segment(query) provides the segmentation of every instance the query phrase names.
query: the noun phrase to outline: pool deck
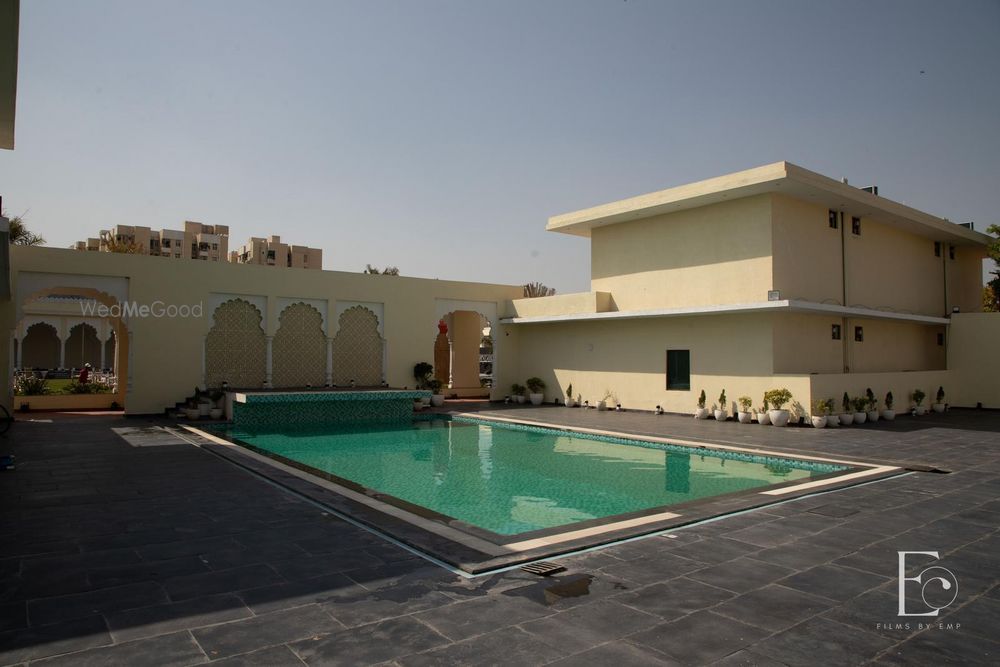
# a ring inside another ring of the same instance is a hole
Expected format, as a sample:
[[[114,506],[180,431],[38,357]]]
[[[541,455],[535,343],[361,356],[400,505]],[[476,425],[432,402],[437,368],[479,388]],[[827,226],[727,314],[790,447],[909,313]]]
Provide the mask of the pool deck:
[[[166,421],[136,418],[38,415],[15,424],[0,450],[17,455],[17,469],[0,474],[0,665],[157,664],[293,665],[310,664],[709,664],[732,665],[997,663],[1000,620],[1000,412],[964,411],[826,431],[697,421],[687,417],[545,408],[482,406],[484,414],[643,435],[653,435],[950,471],[918,473],[806,498],[558,560],[568,570],[545,579],[516,570],[468,580],[441,569],[165,431]],[[935,618],[897,618],[897,551],[936,551],[959,583],[958,597]],[[909,630],[886,627],[909,622]]]

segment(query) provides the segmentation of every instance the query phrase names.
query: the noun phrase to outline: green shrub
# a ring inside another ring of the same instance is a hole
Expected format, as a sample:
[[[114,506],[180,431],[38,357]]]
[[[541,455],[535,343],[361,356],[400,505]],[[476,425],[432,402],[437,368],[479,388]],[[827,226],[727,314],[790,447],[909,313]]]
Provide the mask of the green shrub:
[[[894,401],[893,395],[891,391],[886,393],[885,402],[885,406],[887,410],[892,410]]]
[[[721,410],[727,410],[727,397],[724,387],[719,397],[719,406]]]
[[[697,404],[699,409],[705,408],[706,400],[706,395],[704,390],[701,390]]]
[[[526,385],[530,393],[538,394],[543,392],[546,386],[543,380],[537,377],[531,377],[526,380]]]
[[[752,401],[751,397],[747,396],[742,396],[738,398],[738,402],[742,412],[747,412],[751,411]]]
[[[50,389],[46,380],[42,378],[32,375],[23,375],[16,378],[15,383],[15,394],[20,395],[45,395],[50,393]]]
[[[768,390],[765,394],[765,402],[771,405],[775,410],[779,410],[783,409],[783,406],[791,401],[792,395],[790,391],[786,388]]]
[[[911,398],[917,406],[920,406],[926,395],[922,390],[916,388],[911,394]]]

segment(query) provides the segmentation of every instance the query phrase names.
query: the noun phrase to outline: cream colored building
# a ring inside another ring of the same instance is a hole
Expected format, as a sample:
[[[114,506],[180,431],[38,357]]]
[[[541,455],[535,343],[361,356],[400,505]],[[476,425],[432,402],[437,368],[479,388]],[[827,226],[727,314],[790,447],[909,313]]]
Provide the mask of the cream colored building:
[[[812,399],[893,391],[897,410],[908,409],[910,391],[920,388],[930,397],[943,385],[951,405],[1000,408],[1000,356],[993,352],[1000,335],[1000,315],[979,313],[985,235],[784,162],[550,218],[548,229],[591,239],[591,291],[524,300],[521,287],[316,270],[283,272],[279,281],[265,263],[238,267],[223,261],[176,264],[131,255],[10,246],[11,298],[0,302],[0,331],[7,331],[11,347],[0,359],[8,376],[25,354],[59,356],[59,343],[81,323],[89,326],[82,350],[116,372],[119,394],[71,400],[117,402],[130,413],[159,413],[191,393],[192,387],[275,388],[338,385],[413,387],[416,362],[433,362],[450,395],[505,397],[511,384],[536,375],[546,381],[546,401],[562,397],[571,382],[576,396],[595,404],[606,396],[632,409],[690,412],[703,388],[711,404],[724,388],[731,402],[745,394],[759,407],[764,390],[785,387],[793,392],[796,411],[807,412]],[[81,320],[64,310],[72,303],[96,303],[109,308]],[[491,351],[492,388],[482,387],[481,353]],[[54,326],[38,339],[27,340],[40,318]],[[51,397],[31,397],[33,410]]]
[[[251,237],[245,245],[229,253],[229,261],[233,263],[322,270],[322,250],[308,247],[283,243],[278,235],[273,235],[268,238]]]
[[[132,244],[139,247],[142,254],[177,259],[194,259],[210,261],[226,261],[228,254],[228,243],[229,227],[224,225],[206,225],[198,222],[186,221],[184,230],[154,230],[144,226],[118,225],[109,230],[100,230],[99,237],[76,242],[71,248],[78,250],[100,252],[109,252],[113,243]]]
[[[862,395],[869,386],[880,397],[892,390],[898,410],[907,408],[910,391],[920,388],[931,397],[943,385],[953,405],[1000,404],[1000,389],[969,378],[987,373],[976,357],[996,358],[989,349],[956,349],[949,341],[957,334],[974,337],[967,329],[985,327],[1000,336],[1000,316],[969,320],[965,314],[980,311],[985,235],[785,162],[779,163],[553,217],[548,222],[549,231],[587,237],[591,242],[591,292],[513,301],[511,317],[500,320],[515,336],[520,378],[538,374],[551,386],[568,387],[593,404],[608,394],[626,406],[682,412],[694,409],[699,391],[705,390],[710,402],[726,388],[730,411],[736,398],[748,394],[759,407],[765,390],[785,386],[793,392],[800,412],[807,412],[812,399]]]

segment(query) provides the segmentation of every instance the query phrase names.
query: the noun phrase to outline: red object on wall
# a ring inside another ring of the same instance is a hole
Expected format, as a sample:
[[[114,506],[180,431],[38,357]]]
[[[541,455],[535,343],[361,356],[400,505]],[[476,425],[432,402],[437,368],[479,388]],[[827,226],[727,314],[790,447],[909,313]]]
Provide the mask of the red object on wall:
[[[442,334],[447,334],[448,330],[448,329],[447,325],[443,319],[440,319],[438,325],[439,333]]]

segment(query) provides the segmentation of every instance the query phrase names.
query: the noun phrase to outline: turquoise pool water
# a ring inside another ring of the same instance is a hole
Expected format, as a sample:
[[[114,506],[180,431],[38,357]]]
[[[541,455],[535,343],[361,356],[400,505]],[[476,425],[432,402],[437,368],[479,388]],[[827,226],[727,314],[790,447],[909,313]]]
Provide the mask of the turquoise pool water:
[[[226,435],[265,453],[271,453],[505,536],[706,498],[845,470],[845,466],[754,456],[747,454],[573,434],[542,428],[434,418],[410,423],[270,432],[227,430]]]

